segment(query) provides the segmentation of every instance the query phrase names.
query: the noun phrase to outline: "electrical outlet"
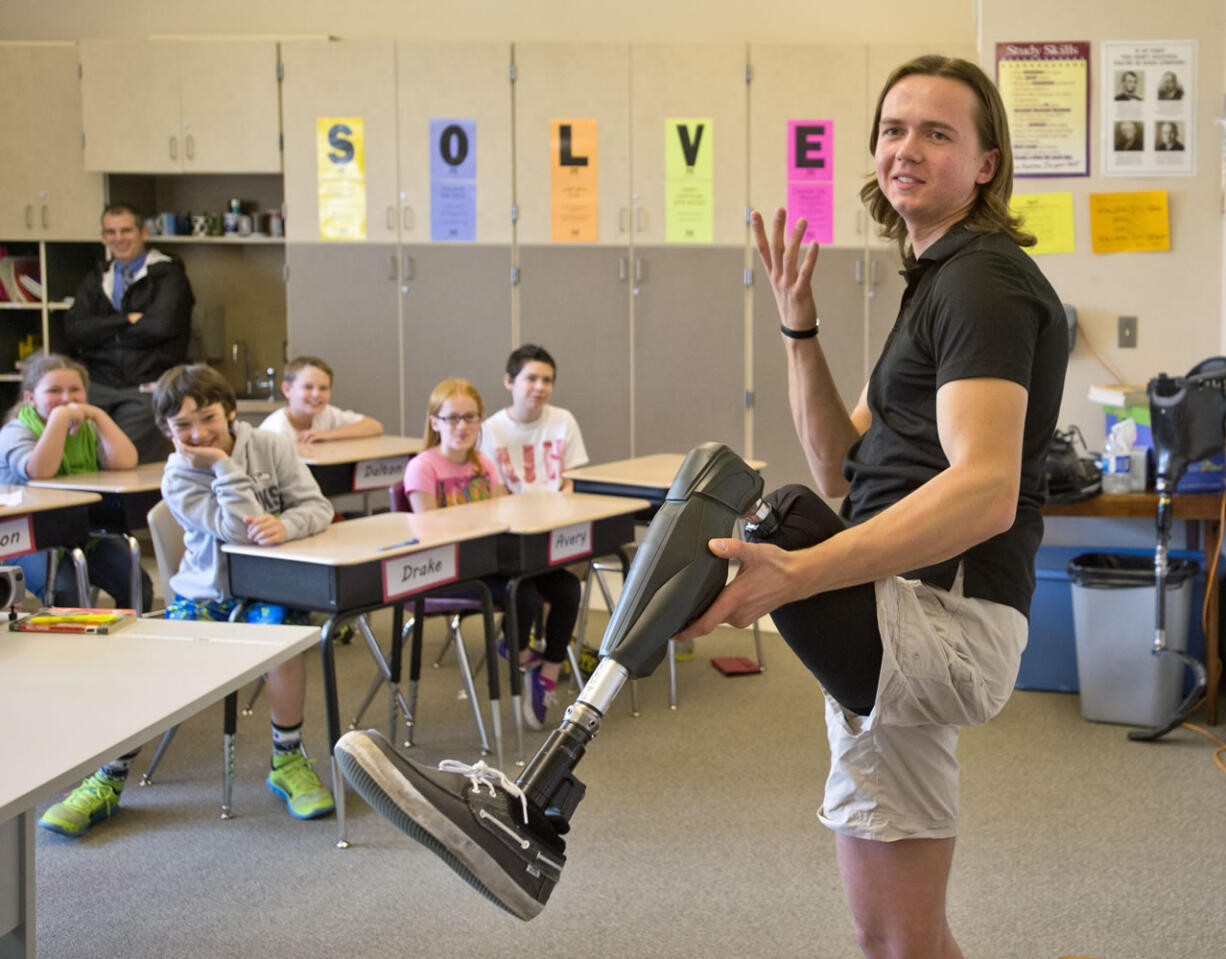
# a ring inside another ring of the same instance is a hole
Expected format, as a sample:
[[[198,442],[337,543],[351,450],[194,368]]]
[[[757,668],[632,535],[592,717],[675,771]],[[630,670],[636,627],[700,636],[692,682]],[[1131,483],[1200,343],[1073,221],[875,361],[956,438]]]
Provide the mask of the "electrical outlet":
[[[1137,316],[1118,316],[1118,348],[1136,348],[1138,335],[1137,328]]]

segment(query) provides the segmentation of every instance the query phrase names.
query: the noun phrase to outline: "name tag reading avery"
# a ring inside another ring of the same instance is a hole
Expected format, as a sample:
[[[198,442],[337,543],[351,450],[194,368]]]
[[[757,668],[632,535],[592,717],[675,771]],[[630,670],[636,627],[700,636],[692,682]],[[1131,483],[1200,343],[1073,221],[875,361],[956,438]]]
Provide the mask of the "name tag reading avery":
[[[409,456],[401,455],[372,460],[362,461],[355,464],[353,487],[354,493],[377,489],[383,489],[402,478]]]
[[[31,517],[27,514],[0,521],[0,559],[5,559],[33,552],[36,547],[34,542]]]
[[[449,544],[384,560],[382,564],[384,601],[390,601],[454,581],[458,578],[458,544]]]
[[[549,536],[548,563],[553,565],[590,555],[593,549],[592,522],[587,522],[553,530]]]

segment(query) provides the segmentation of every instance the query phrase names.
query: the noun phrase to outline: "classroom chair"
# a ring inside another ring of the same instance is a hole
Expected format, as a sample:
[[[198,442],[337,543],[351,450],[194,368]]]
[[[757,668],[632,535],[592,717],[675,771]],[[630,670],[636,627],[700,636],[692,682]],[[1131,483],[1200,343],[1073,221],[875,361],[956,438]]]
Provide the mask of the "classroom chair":
[[[489,754],[490,747],[476,691],[473,672],[467,654],[461,628],[463,618],[483,613],[481,600],[464,597],[426,596],[422,601],[425,618],[446,617],[447,641],[444,648],[450,647],[454,649],[466,695],[470,703],[481,742],[482,753]],[[374,677],[365,697],[349,727],[353,730],[357,728],[365,711],[382,685],[388,681],[388,675],[381,669]],[[411,507],[402,485],[398,483],[388,487],[389,508],[393,512],[411,512]],[[412,613],[413,605],[409,603],[402,607],[409,611],[398,640],[403,647],[414,632],[416,621]],[[409,703],[407,713],[411,730],[415,724],[414,711],[416,707],[416,680],[410,680]],[[495,611],[500,612],[501,608],[495,605]]]

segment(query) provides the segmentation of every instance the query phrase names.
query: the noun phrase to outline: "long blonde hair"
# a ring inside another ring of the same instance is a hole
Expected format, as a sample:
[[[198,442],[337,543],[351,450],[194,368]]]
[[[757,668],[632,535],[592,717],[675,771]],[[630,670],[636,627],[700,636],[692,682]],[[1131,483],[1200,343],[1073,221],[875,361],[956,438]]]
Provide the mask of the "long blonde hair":
[[[433,419],[437,416],[443,405],[449,398],[459,395],[468,397],[475,401],[479,418],[484,418],[484,405],[480,394],[472,384],[464,379],[455,378],[442,381],[434,388],[429,397],[424,432],[426,450],[441,445],[441,436],[433,425]],[[484,470],[477,450],[478,442],[467,453],[467,461],[475,467],[477,475],[484,475]]]
[[[997,150],[999,157],[995,173],[988,183],[977,186],[977,194],[965,221],[967,229],[977,233],[1003,232],[1021,246],[1033,246],[1036,238],[1021,229],[1022,219],[1011,213],[1009,206],[1013,185],[1013,155],[1006,111],[997,88],[978,66],[966,60],[933,54],[917,57],[897,67],[886,80],[879,95],[870,133],[869,150],[875,156],[884,99],[893,86],[906,77],[914,75],[941,77],[961,82],[976,95],[976,127],[981,149],[985,151]],[[908,244],[906,224],[880,189],[876,176],[872,175],[862,188],[859,196],[878,225],[880,235],[896,241],[900,252],[905,258]]]

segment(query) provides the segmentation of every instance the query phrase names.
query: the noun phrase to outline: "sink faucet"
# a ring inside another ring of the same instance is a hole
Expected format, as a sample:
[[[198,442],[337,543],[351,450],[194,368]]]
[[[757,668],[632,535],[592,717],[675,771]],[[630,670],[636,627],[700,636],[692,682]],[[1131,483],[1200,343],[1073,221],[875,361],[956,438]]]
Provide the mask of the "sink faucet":
[[[277,399],[276,392],[276,371],[274,367],[267,367],[264,371],[264,376],[255,381],[254,386],[262,393],[267,389],[267,397],[269,401],[274,401]]]
[[[244,366],[245,378],[245,394],[250,395],[253,391],[253,386],[250,351],[245,340],[236,340],[232,345],[232,360],[236,365],[239,361],[240,349],[242,353]]]

